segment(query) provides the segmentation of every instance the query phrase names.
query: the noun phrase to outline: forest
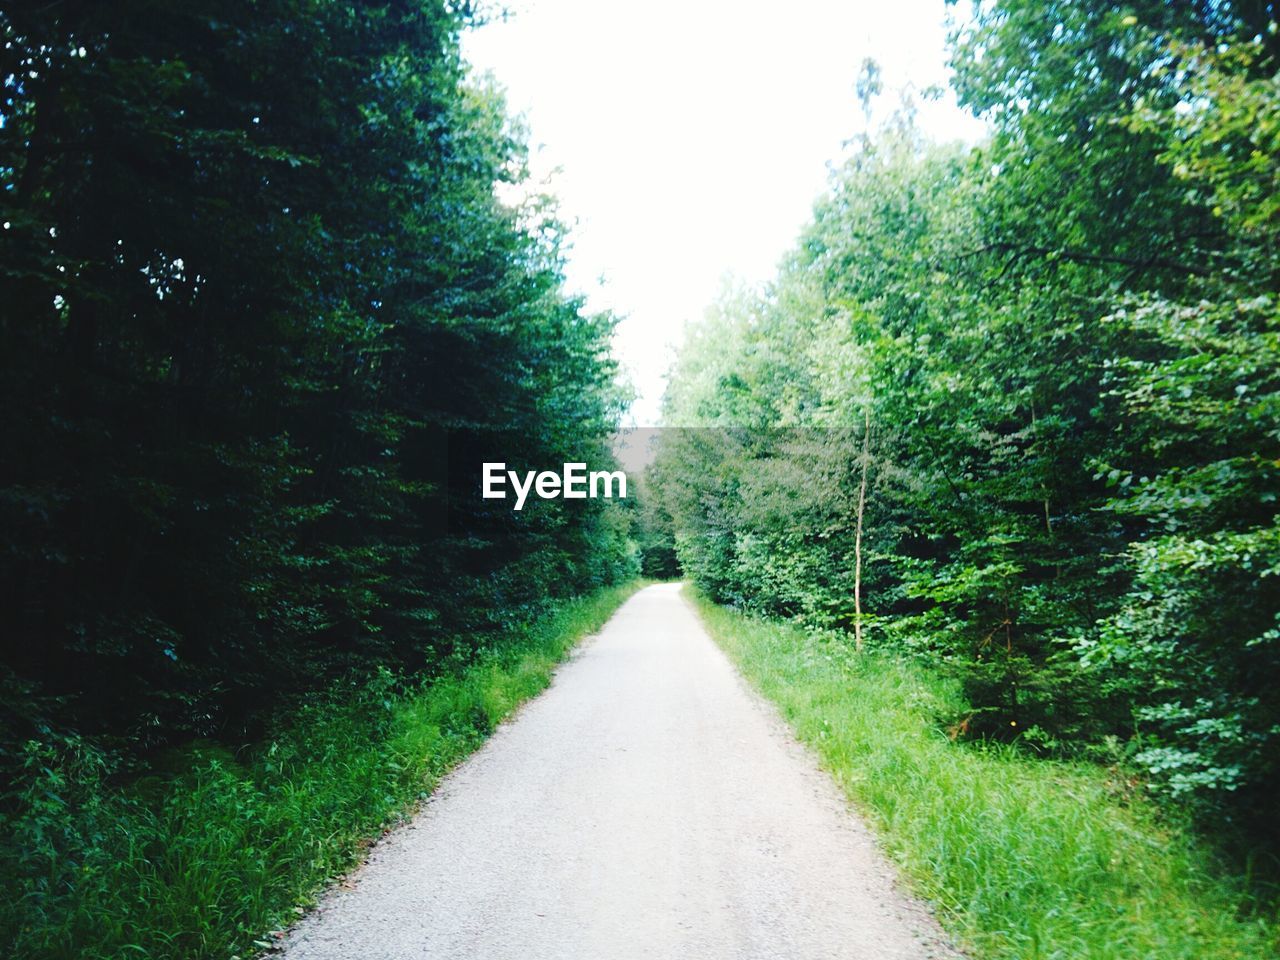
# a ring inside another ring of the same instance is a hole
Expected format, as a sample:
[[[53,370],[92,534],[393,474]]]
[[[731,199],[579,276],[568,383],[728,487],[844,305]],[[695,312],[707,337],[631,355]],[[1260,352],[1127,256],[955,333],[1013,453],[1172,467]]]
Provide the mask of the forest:
[[[765,689],[810,671],[834,703],[880,669],[900,699],[861,703],[860,731],[907,716],[929,728],[932,771],[961,757],[1028,760],[1061,810],[1156,809],[1153,848],[1187,830],[1250,906],[1219,910],[1222,929],[1274,943],[1280,864],[1280,154],[1280,14],[1269,0],[981,0],[956,18],[950,53],[955,95],[991,132],[980,144],[936,143],[921,130],[916,109],[940,90],[890,90],[874,60],[864,62],[849,110],[864,119],[770,283],[729,285],[689,335],[671,370],[655,458],[625,497],[527,495],[538,469],[625,480],[611,449],[631,398],[610,345],[618,318],[565,291],[568,230],[530,171],[528,134],[495,83],[467,67],[459,38],[486,16],[468,0],[232,0],[0,3],[0,637],[0,952],[20,958],[240,958],[260,951],[491,732],[647,577],[689,580],[705,622]],[[937,897],[984,956],[1124,957],[1102,931],[1095,952],[1054,951],[1001,914],[1032,911],[1004,889],[972,928],[939,879]],[[1029,880],[1049,918],[1109,895],[1092,877],[1128,878],[1092,854],[1059,888],[1048,866]],[[1093,806],[1072,799],[1080,768],[1103,771],[1106,795]],[[956,823],[971,776],[955,774],[937,808]],[[481,464],[501,465],[513,496],[481,496]],[[906,804],[893,757],[877,785],[885,805]],[[792,693],[790,711],[828,734],[812,695]],[[948,684],[945,695],[908,692],[921,674]],[[977,807],[971,836],[999,833]]]
[[[457,46],[471,6],[434,0],[125,3],[0,4],[0,222],[0,636],[0,770],[6,887],[0,934],[6,956],[88,956],[84,929],[111,913],[127,928],[129,891],[192,882],[190,863],[157,864],[149,878],[119,873],[177,842],[156,819],[217,794],[229,829],[255,797],[268,804],[281,793],[281,755],[362,758],[383,717],[365,712],[393,687],[453,673],[500,648],[565,599],[632,578],[636,565],[624,500],[544,501],[520,513],[478,496],[480,461],[608,463],[608,442],[626,398],[608,350],[613,317],[593,314],[561,290],[561,230],[548,197],[503,204],[494,187],[524,184],[526,139],[492,84],[468,76]],[[236,944],[275,907],[249,892],[235,906],[190,890],[205,918]],[[142,921],[147,930],[104,933],[151,955],[205,956],[207,936],[156,945],[190,920]],[[281,851],[280,826],[224,843]],[[457,729],[487,724],[482,706],[460,703]],[[325,702],[353,729],[316,733]],[[323,848],[298,872],[332,873]],[[319,811],[344,830],[356,813]]]
[[[1002,2],[979,5],[953,38],[954,87],[963,105],[990,121],[991,140],[975,147],[928,142],[913,120],[918,90],[849,147],[801,237],[766,288],[728,287],[702,324],[693,326],[671,376],[661,451],[647,481],[659,494],[649,524],[671,534],[682,569],[713,600],[834,633],[860,650],[904,653],[960,682],[965,705],[943,721],[953,740],[1012,743],[1034,755],[1091,759],[1130,771],[1137,784],[1274,867],[1280,753],[1280,306],[1276,301],[1280,245],[1280,41],[1270,3]],[[887,96],[875,63],[865,63],[857,90],[869,120]]]

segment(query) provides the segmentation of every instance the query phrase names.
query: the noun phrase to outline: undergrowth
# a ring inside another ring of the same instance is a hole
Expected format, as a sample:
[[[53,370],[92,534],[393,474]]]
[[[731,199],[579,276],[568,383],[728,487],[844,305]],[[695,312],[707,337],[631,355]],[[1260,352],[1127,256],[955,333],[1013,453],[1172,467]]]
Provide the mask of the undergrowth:
[[[633,582],[569,602],[454,674],[407,690],[385,671],[368,682],[337,691],[294,714],[276,738],[237,752],[212,742],[192,744],[143,777],[130,776],[123,785],[108,755],[77,739],[27,745],[25,775],[6,789],[0,826],[0,874],[6,895],[0,906],[0,955],[28,960],[92,960],[137,957],[158,960],[244,957],[272,944],[273,933],[304,911],[324,885],[355,865],[367,843],[425,799],[441,775],[476,748],[502,719],[547,685],[556,665],[582,637],[597,630],[638,585]]]
[[[900,864],[916,891],[936,904],[943,923],[974,956],[988,960],[1250,960],[1279,955],[1280,929],[1270,908],[1254,899],[1246,882],[1218,870],[1206,848],[1115,772],[1097,765],[1036,759],[1011,747],[953,744],[937,719],[959,713],[957,687],[905,659],[877,653],[855,655],[846,641],[738,613],[693,596],[709,630],[755,687],[776,706],[875,827],[888,854]]]

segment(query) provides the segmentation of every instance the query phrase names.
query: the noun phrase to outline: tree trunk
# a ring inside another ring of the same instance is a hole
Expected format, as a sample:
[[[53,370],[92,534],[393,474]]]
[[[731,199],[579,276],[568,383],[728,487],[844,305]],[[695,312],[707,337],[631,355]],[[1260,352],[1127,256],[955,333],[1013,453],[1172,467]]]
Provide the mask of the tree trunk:
[[[855,614],[855,650],[861,654],[863,648],[863,631],[861,593],[862,563],[862,537],[869,467],[870,408],[865,411],[865,422],[862,453],[862,467],[856,516],[855,545],[855,582],[854,586]]]

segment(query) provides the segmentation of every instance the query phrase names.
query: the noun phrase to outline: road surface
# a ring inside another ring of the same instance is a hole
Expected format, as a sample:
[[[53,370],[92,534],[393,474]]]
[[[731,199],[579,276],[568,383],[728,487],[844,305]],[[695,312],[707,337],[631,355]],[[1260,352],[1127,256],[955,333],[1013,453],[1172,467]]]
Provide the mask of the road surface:
[[[447,778],[416,819],[375,846],[368,861],[294,928],[285,941],[286,960],[639,960],[811,960],[917,960],[955,957],[929,913],[895,887],[892,870],[836,788],[765,703],[746,687],[673,584],[639,591],[558,673],[551,688],[501,727],[482,749]]]

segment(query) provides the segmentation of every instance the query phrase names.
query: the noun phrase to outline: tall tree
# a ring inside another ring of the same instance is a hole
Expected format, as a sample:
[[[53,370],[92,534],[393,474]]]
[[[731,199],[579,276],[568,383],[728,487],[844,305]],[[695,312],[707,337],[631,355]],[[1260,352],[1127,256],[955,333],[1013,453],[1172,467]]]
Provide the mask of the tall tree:
[[[379,664],[426,671],[553,597],[620,575],[627,569],[625,524],[599,504],[534,511],[518,520],[478,502],[476,453],[501,439],[530,464],[602,457],[620,402],[607,349],[611,321],[560,293],[559,227],[497,200],[494,183],[521,178],[524,149],[495,92],[468,79],[457,46],[469,9],[440,0],[201,2],[176,5],[129,0],[121,3],[6,4],[0,14],[5,89],[0,128],[0,440],[7,451],[0,479],[0,630],[10,641],[3,668],[9,742],[54,724],[148,745],[200,733],[240,737],[282,699]]]

